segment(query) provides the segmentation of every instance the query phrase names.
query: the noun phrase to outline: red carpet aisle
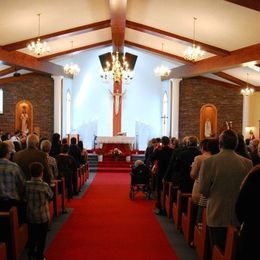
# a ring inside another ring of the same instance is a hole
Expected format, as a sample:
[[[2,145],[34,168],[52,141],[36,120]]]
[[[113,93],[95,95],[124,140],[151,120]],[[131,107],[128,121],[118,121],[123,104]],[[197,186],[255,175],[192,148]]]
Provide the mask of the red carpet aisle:
[[[128,197],[130,178],[129,174],[125,173],[119,173],[99,172],[82,199],[73,201],[69,206],[74,208],[72,215],[65,224],[47,251],[46,256],[47,260],[70,259],[76,260],[83,259],[99,259],[97,260],[106,259],[112,260],[117,259],[154,260],[162,259],[173,260],[178,258],[171,248],[152,210],[154,205],[154,201],[148,201],[144,199],[142,193],[136,197],[136,201],[130,201]]]

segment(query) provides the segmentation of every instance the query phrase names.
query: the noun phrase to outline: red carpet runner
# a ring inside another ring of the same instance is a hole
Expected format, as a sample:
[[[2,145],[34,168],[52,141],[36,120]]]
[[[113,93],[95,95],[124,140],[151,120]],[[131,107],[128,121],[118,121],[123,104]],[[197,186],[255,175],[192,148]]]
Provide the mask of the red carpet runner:
[[[153,211],[154,201],[149,201],[144,198],[142,193],[137,194],[136,199],[132,202],[128,196],[129,192],[130,178],[129,174],[125,173],[120,173],[98,172],[91,186],[82,199],[72,201],[69,206],[74,208],[72,214],[56,237],[47,251],[46,256],[47,260],[67,260],[99,259],[114,260],[121,259],[125,260],[130,259],[139,260],[175,260],[177,257],[171,248],[169,243],[154,215]]]

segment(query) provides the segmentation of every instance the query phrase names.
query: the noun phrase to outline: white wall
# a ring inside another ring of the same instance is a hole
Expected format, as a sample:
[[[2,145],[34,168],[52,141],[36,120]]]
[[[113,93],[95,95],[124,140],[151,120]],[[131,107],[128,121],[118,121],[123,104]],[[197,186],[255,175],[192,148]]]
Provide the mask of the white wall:
[[[73,56],[73,61],[79,65],[81,71],[79,75],[74,78],[71,85],[65,79],[64,88],[64,102],[66,102],[66,90],[71,87],[72,99],[72,132],[78,132],[86,148],[93,148],[93,143],[94,135],[103,136],[112,136],[112,113],[113,99],[108,89],[113,90],[113,84],[103,83],[100,77],[101,66],[98,56],[112,50],[111,48],[103,48],[105,49],[88,51]],[[153,137],[157,137],[162,135],[161,125],[163,88],[160,78],[155,77],[153,72],[154,68],[163,62],[158,57],[125,47],[125,52],[129,52],[138,56],[134,72],[134,78],[130,85],[123,85],[123,91],[127,90],[122,100],[122,132],[126,132],[128,136],[138,136],[138,149],[145,149],[149,139]],[[66,60],[55,62],[61,64],[66,64]],[[174,66],[165,61],[163,64],[173,67]],[[66,119],[63,119],[63,126],[65,126]]]

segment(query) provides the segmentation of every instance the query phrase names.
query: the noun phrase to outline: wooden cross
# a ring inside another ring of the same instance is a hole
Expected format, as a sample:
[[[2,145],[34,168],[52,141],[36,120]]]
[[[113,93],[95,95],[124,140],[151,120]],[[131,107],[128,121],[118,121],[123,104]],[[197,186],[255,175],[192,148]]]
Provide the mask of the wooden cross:
[[[166,122],[166,119],[169,118],[165,115],[161,117],[163,119],[163,123],[165,126]]]

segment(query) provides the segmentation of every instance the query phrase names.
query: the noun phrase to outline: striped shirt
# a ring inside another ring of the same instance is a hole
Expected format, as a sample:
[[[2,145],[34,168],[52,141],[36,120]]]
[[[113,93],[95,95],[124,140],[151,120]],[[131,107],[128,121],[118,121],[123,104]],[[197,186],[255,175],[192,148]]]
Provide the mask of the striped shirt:
[[[0,199],[7,199],[7,200],[11,199],[15,200],[19,200],[21,199],[21,195],[23,191],[24,183],[23,174],[21,169],[17,164],[12,162],[7,159],[1,158],[0,161]]]
[[[50,218],[49,205],[49,200],[53,197],[53,193],[49,185],[45,182],[44,182],[39,178],[34,178],[32,177],[30,181],[26,181],[25,190],[25,199],[27,202],[27,216],[29,223],[35,223],[39,224],[43,223],[48,222]]]

